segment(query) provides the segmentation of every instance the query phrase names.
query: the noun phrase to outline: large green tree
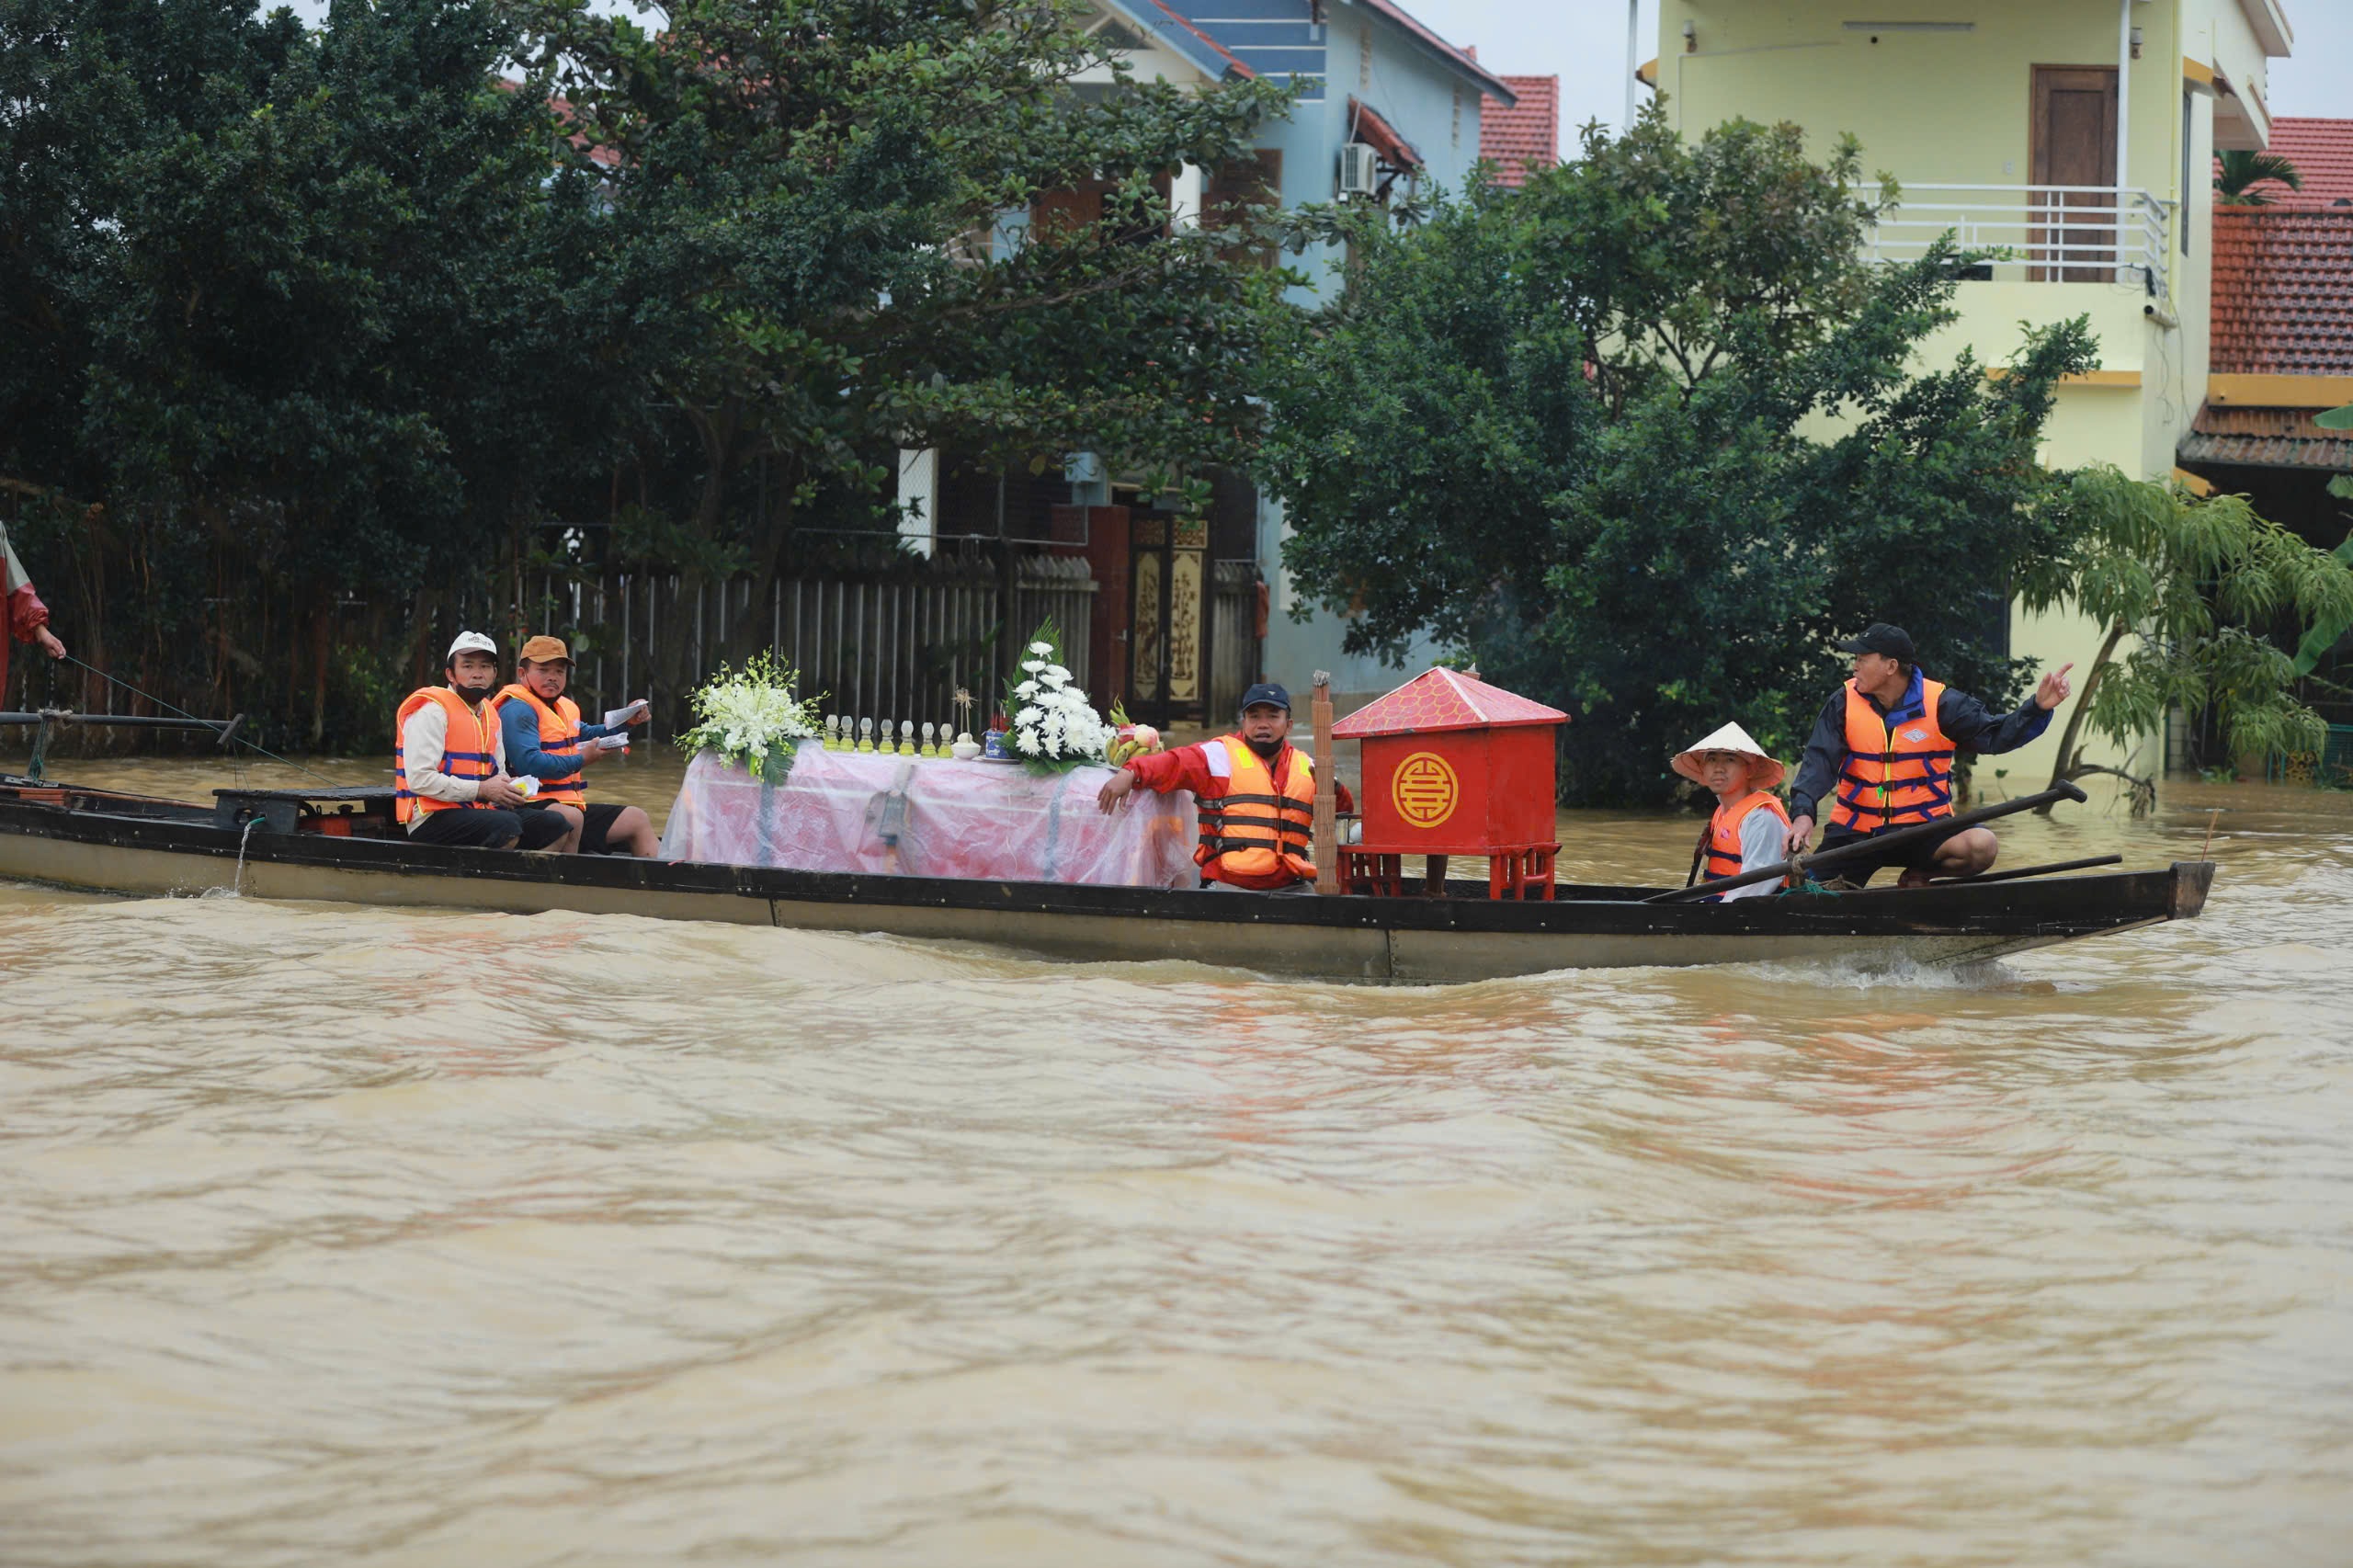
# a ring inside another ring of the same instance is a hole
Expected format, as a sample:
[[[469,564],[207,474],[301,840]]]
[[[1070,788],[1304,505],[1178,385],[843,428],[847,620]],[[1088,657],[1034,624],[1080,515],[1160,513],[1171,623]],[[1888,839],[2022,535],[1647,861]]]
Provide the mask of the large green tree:
[[[20,417],[6,457],[21,483],[81,503],[46,511],[48,552],[79,591],[73,621],[87,655],[204,704],[259,708],[305,740],[381,744],[381,690],[363,677],[348,732],[329,735],[330,678],[406,664],[385,649],[338,647],[338,625],[353,604],[369,607],[379,631],[426,585],[482,585],[507,559],[551,483],[585,460],[599,421],[595,345],[569,318],[565,254],[593,210],[549,177],[558,132],[541,85],[504,89],[497,74],[519,49],[513,12],[494,0],[336,0],[316,31],[237,5],[5,0],[17,104],[4,158],[16,181],[0,219],[35,262],[11,282],[10,339],[29,352],[0,391]]]
[[[1352,649],[1394,653],[1420,635],[1472,654],[1488,676],[1569,707],[1562,788],[1572,801],[1654,800],[1668,792],[1667,754],[1730,718],[1790,753],[1843,669],[1832,641],[1881,619],[1907,625],[1936,671],[1998,702],[2016,692],[2021,668],[2004,654],[2002,629],[2017,564],[2055,542],[2035,447],[2060,378],[2095,363],[2083,323],[2027,334],[2012,363],[1995,373],[1965,353],[1938,368],[1917,363],[1972,259],[1941,244],[1910,265],[1873,266],[1863,256],[1879,187],[1865,191],[1852,145],[1812,161],[1795,127],[1732,123],[1686,144],[1654,110],[1621,139],[1589,127],[1579,156],[1509,192],[1479,187],[1403,228],[1361,211],[1332,220],[1354,245],[1348,290],[1272,375],[1276,421],[1264,470],[1293,521],[1286,563],[1307,597],[1347,615]]]
[[[1289,97],[1260,80],[1192,91],[1128,79],[1074,0],[680,0],[655,32],[574,0],[548,0],[537,33],[575,132],[578,174],[597,180],[610,210],[581,278],[584,297],[654,409],[685,420],[699,450],[699,488],[673,518],[672,550],[688,583],[748,562],[756,603],[788,555],[797,519],[823,497],[864,494],[869,513],[890,506],[888,455],[900,447],[944,446],[1002,466],[1082,448],[1141,464],[1235,462],[1252,450],[1260,420],[1253,363],[1279,313],[1279,278],[1233,254],[1245,234],[1171,224],[1166,176],[1182,163],[1211,169],[1247,154],[1254,128]],[[746,464],[762,462],[770,503],[758,512],[730,503]],[[659,661],[675,675],[680,644]]]

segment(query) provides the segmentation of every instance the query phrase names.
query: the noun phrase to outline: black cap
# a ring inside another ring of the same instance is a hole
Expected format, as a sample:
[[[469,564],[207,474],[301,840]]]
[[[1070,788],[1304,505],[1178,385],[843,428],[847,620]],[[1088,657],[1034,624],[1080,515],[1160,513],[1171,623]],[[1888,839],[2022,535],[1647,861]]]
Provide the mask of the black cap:
[[[1837,644],[1840,651],[1849,653],[1870,653],[1894,659],[1907,665],[1917,663],[1912,640],[1903,629],[1887,623],[1873,623],[1859,637]]]
[[[1253,706],[1262,704],[1273,705],[1281,709],[1287,714],[1291,710],[1291,704],[1288,692],[1281,685],[1262,683],[1249,687],[1242,697],[1237,711],[1244,714]]]

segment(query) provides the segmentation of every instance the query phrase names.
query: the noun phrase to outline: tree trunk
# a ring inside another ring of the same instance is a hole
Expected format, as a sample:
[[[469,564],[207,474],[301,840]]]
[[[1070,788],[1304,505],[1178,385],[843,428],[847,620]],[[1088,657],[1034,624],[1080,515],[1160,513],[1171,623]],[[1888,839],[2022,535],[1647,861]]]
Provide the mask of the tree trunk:
[[[731,662],[739,663],[772,644],[775,631],[774,614],[762,615],[762,610],[771,608],[794,516],[789,499],[780,520],[764,512],[761,518],[762,535],[756,545],[750,590],[744,614],[732,629],[722,653]],[[798,464],[789,466],[788,472],[799,473]],[[783,492],[790,498],[794,487],[788,485]]]
[[[2075,707],[2061,734],[2050,785],[2071,781],[2081,772],[2079,737],[2097,688],[2112,663],[2115,650],[2129,629],[2121,619],[2111,626],[2091,665]],[[2038,814],[2049,815],[2052,808],[2048,804],[2037,809]]]
[[[330,589],[313,608],[311,636],[313,665],[312,699],[313,711],[309,733],[309,748],[315,753],[323,743],[326,714],[333,625],[335,594]]]

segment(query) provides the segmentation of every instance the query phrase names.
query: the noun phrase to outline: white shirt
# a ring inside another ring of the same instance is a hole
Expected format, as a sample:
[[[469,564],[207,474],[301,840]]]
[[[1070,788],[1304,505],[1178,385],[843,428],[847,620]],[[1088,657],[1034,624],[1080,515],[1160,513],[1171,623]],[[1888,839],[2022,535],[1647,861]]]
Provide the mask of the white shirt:
[[[413,712],[402,727],[401,743],[407,789],[421,797],[459,804],[474,801],[480,794],[480,780],[452,778],[439,767],[447,748],[449,718],[442,703],[428,700]],[[494,715],[485,712],[483,725],[490,738],[496,773],[506,772],[502,727]],[[407,826],[414,833],[429,813],[418,812]]]

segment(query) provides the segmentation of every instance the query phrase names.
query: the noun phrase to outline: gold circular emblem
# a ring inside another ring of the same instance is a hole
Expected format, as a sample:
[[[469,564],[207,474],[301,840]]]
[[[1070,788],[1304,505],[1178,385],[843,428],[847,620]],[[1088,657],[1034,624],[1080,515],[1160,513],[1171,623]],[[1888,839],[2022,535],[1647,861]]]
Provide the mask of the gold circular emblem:
[[[1408,825],[1426,829],[1437,827],[1449,818],[1458,804],[1459,790],[1456,775],[1447,761],[1437,754],[1426,751],[1412,753],[1398,765],[1392,782],[1392,801],[1399,814]]]

